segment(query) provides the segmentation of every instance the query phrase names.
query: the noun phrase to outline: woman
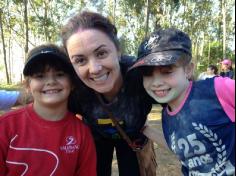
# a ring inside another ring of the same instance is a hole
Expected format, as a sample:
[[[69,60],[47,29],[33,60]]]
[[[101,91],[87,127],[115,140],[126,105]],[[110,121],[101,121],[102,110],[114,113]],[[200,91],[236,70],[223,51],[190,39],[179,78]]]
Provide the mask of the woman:
[[[64,46],[68,54],[72,64],[79,78],[84,84],[84,92],[80,86],[78,93],[80,93],[77,105],[81,108],[75,110],[83,115],[86,121],[90,126],[94,136],[97,152],[98,164],[97,168],[98,176],[111,176],[111,167],[114,148],[116,149],[119,171],[119,176],[140,176],[139,167],[136,154],[126,142],[119,134],[109,115],[112,114],[131,139],[137,147],[142,147],[147,139],[140,133],[145,123],[147,116],[151,109],[152,105],[152,99],[146,94],[142,85],[142,79],[136,72],[131,75],[126,75],[126,71],[132,63],[131,59],[121,55],[119,43],[117,36],[117,29],[108,19],[96,13],[88,12],[84,12],[71,17],[62,29],[61,35]],[[133,85],[140,82],[140,88]]]

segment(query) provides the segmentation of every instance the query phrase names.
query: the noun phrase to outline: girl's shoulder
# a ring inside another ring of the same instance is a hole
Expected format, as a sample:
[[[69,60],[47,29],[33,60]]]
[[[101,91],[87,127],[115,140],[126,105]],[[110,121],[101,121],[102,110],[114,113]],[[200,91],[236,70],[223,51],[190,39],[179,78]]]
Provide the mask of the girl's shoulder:
[[[214,80],[214,85],[216,94],[219,101],[221,105],[225,112],[234,123],[235,119],[235,80],[225,77],[216,77]]]

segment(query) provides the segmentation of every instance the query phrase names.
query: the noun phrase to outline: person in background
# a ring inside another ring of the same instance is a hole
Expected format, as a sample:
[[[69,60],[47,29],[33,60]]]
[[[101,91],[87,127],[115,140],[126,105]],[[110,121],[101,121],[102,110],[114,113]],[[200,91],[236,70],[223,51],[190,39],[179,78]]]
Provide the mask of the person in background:
[[[18,104],[18,100],[20,99],[20,92],[18,91],[14,91],[0,90],[0,110],[7,110],[11,108],[13,106],[17,104]]]
[[[234,72],[232,66],[232,61],[228,59],[224,59],[221,63],[221,68],[222,72],[220,72],[220,76],[224,77],[228,77],[232,79],[234,78]]]
[[[145,89],[157,102],[162,103],[164,107],[162,111],[162,126],[166,142],[173,153],[177,155],[182,165],[182,171],[184,176],[197,175],[218,175],[231,176],[235,175],[235,80],[219,77],[215,77],[199,81],[191,81],[194,66],[191,61],[192,57],[191,48],[191,40],[187,34],[175,28],[169,28],[167,29],[161,29],[152,33],[149,37],[142,42],[139,48],[137,62],[130,68],[129,72],[138,71],[143,75],[143,82]]]
[[[199,80],[203,80],[207,78],[211,78],[217,76],[218,76],[218,70],[217,66],[213,65],[209,65],[207,68],[207,71],[200,74],[198,78]]]
[[[52,44],[48,44],[38,46],[29,52],[23,72],[26,80],[25,83],[28,90],[32,95],[33,99],[33,103],[17,110],[6,113],[0,117],[0,175],[40,175],[47,176],[51,175],[76,176],[96,176],[96,150],[90,130],[81,120],[68,110],[68,103],[73,92],[74,72],[67,56],[60,48]]]
[[[142,129],[146,121],[148,115],[151,110],[153,101],[145,91],[142,85],[142,77],[136,74],[127,75],[127,70],[133,63],[133,59],[123,56],[120,50],[120,45],[118,40],[116,27],[105,17],[97,13],[89,12],[86,11],[81,13],[76,14],[69,19],[62,29],[61,35],[64,47],[68,54],[71,62],[79,78],[84,83],[84,88],[79,88],[77,92],[82,94],[74,104],[79,106],[74,110],[83,115],[85,122],[90,125],[95,141],[97,153],[97,159],[98,163],[97,170],[98,176],[111,176],[112,170],[112,163],[114,148],[116,152],[118,162],[119,176],[140,176],[140,171],[138,159],[136,155],[136,151],[141,149],[147,144],[147,139],[142,133]],[[118,121],[119,125],[131,140],[129,144],[121,135],[113,121],[112,122],[111,115]],[[148,156],[145,164],[152,163],[153,158]],[[137,86],[133,83],[140,83]],[[86,92],[81,93],[83,89]]]

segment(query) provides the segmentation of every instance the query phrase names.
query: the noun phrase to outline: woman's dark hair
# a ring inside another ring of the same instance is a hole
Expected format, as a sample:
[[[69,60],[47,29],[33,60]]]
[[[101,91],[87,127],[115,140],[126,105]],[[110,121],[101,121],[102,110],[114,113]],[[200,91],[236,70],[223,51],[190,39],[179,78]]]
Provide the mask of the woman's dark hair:
[[[116,46],[117,50],[120,50],[120,45],[117,36],[117,30],[115,26],[111,23],[109,19],[97,13],[93,12],[83,11],[85,12],[79,13],[70,18],[64,26],[62,27],[61,32],[61,36],[63,44],[66,50],[67,50],[67,42],[70,37],[80,29],[95,29],[100,31],[107,35],[111,40],[114,44]]]
[[[214,74],[217,75],[218,74],[218,70],[217,66],[213,65],[210,65],[207,67],[214,71]]]

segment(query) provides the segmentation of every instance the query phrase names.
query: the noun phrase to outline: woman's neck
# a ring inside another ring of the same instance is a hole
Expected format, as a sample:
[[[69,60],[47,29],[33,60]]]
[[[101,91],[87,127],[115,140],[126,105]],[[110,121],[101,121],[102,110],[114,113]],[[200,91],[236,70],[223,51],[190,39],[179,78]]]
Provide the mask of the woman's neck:
[[[117,95],[120,91],[122,87],[123,83],[123,78],[121,74],[120,75],[115,84],[112,90],[108,92],[103,94],[104,99],[109,102],[113,101],[116,97]]]
[[[49,106],[51,105],[43,106],[41,105],[36,102],[34,102],[33,107],[36,113],[42,118],[49,121],[58,121],[64,118],[65,115],[68,111],[67,107],[67,103],[66,103],[59,105],[55,105]]]

